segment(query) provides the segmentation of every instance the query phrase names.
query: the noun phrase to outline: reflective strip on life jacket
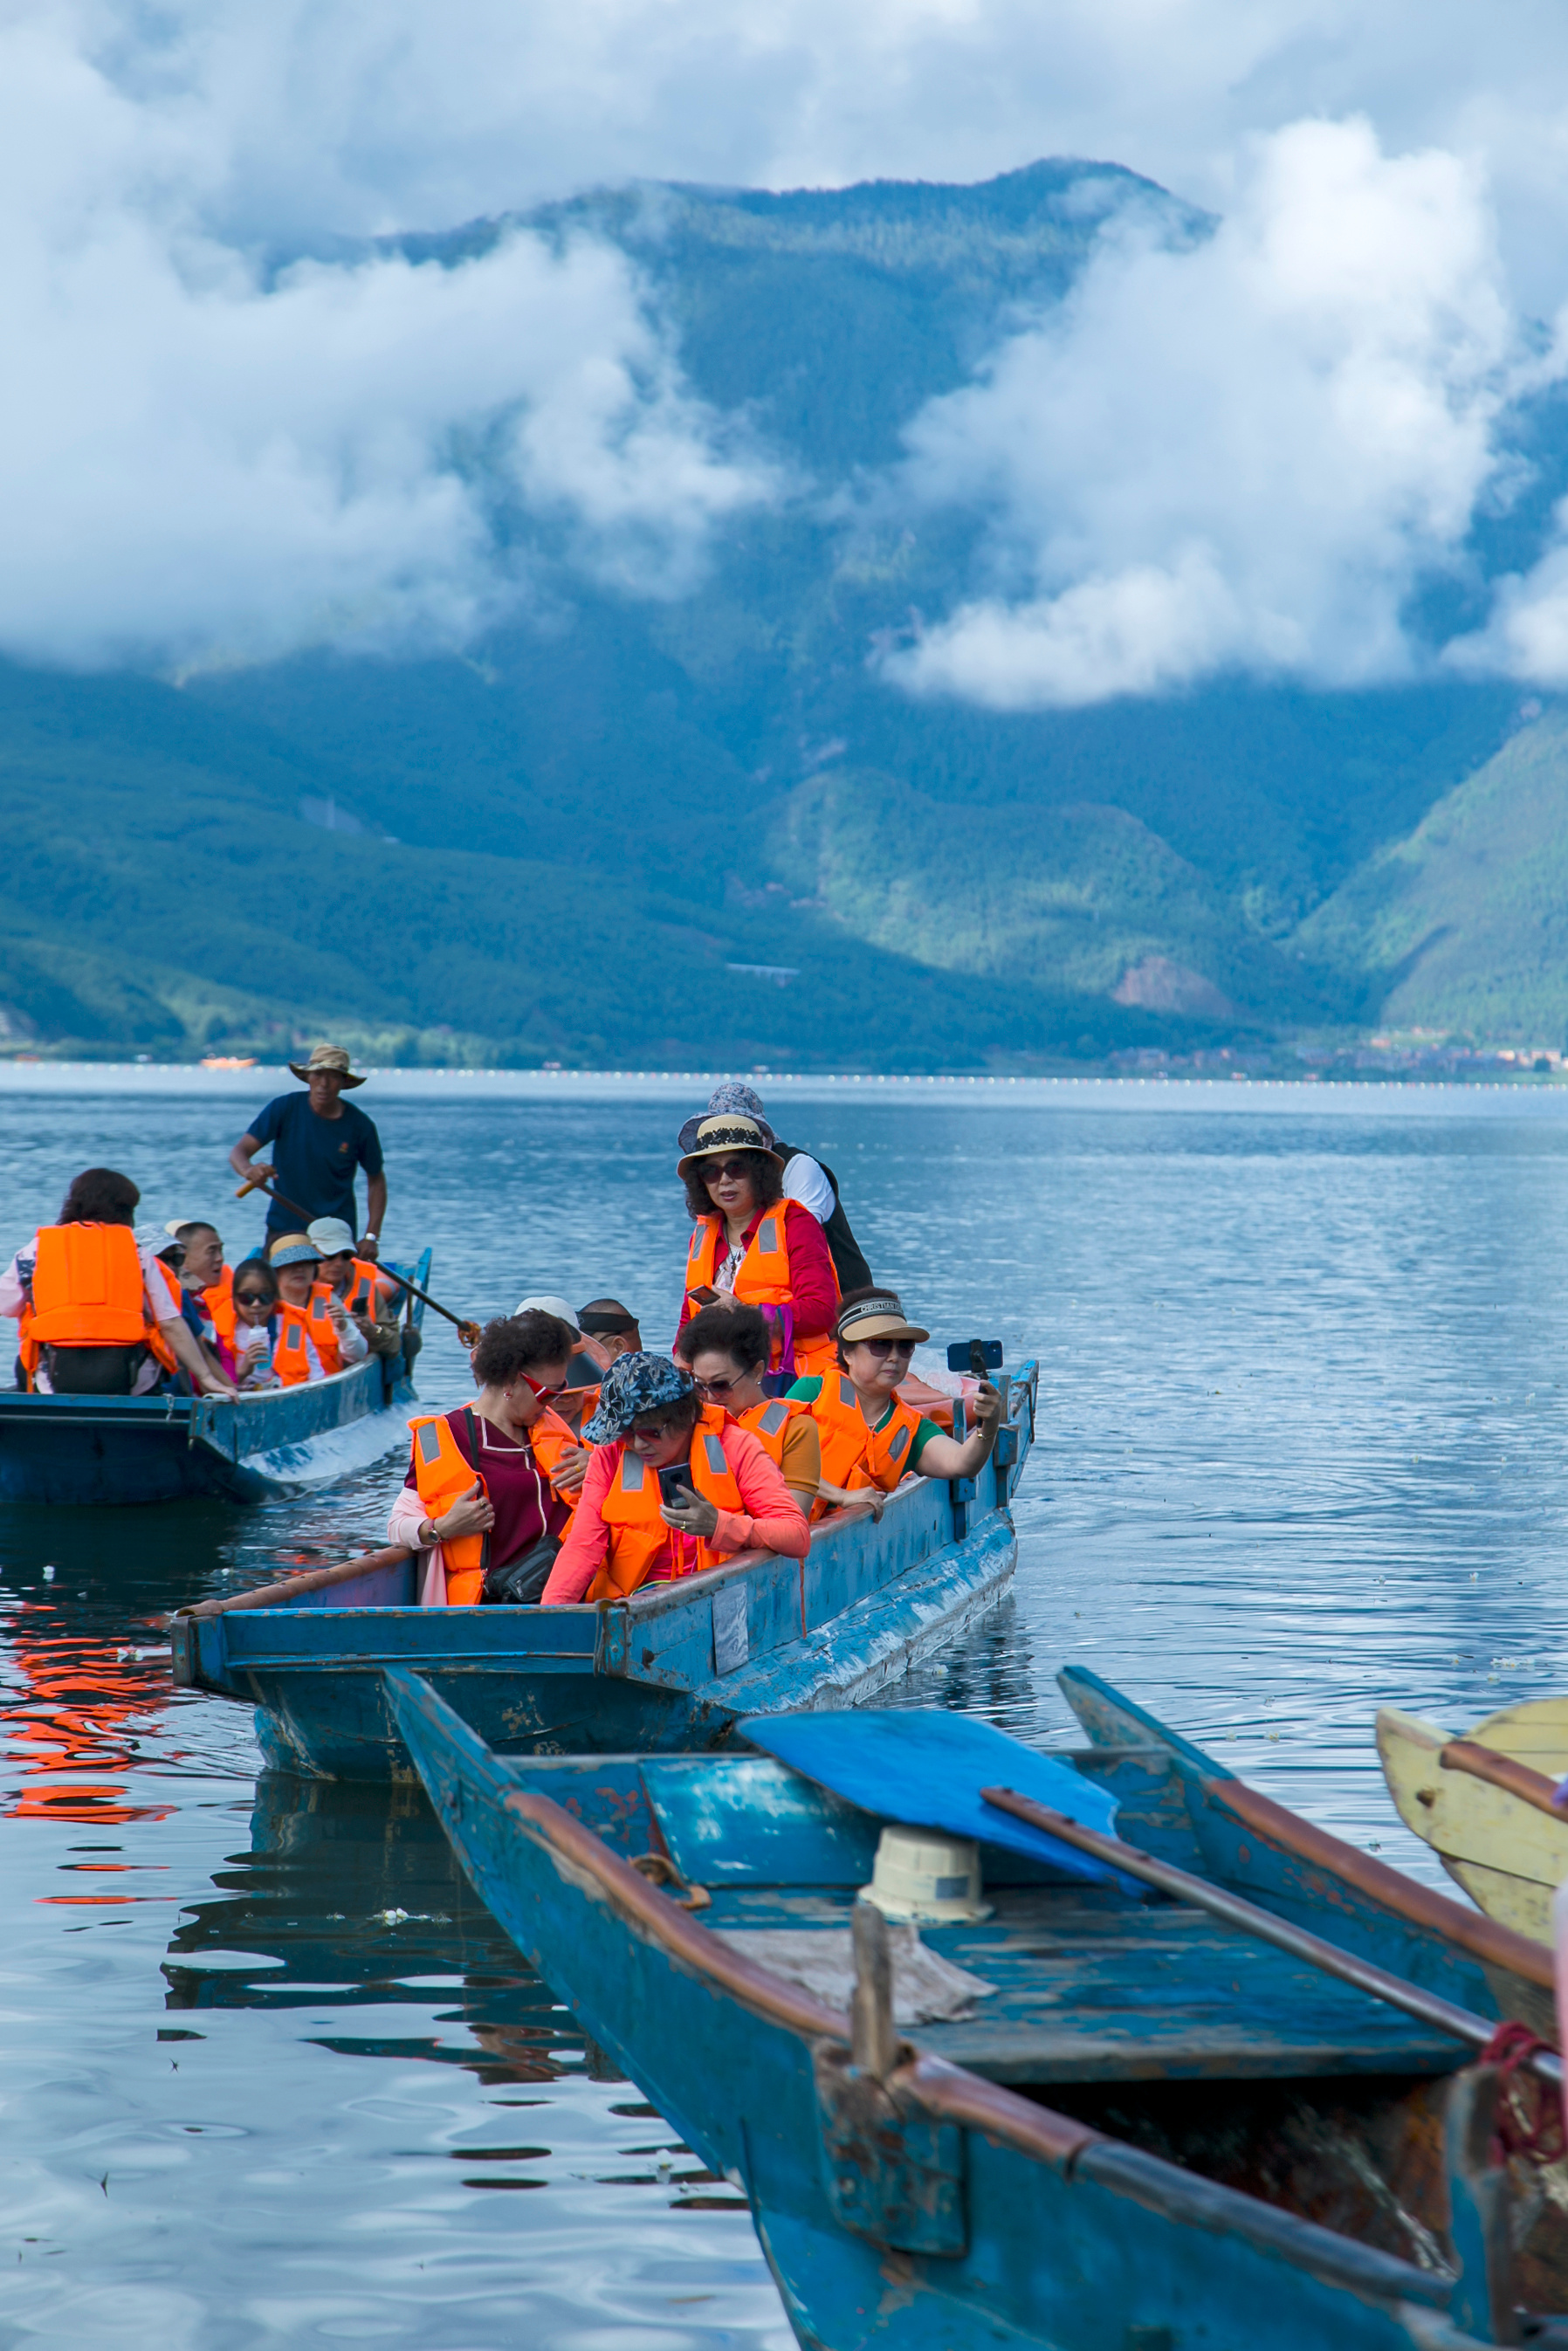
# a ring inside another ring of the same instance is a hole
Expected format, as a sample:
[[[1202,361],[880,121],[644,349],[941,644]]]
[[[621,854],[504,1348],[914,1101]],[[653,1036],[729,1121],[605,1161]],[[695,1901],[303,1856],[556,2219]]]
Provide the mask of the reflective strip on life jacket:
[[[273,1370],[280,1384],[289,1386],[304,1383],[310,1377],[309,1357],[307,1346],[308,1324],[304,1310],[280,1301],[277,1311],[277,1333],[273,1353]]]
[[[713,1549],[706,1540],[683,1536],[664,1523],[659,1474],[621,1442],[621,1458],[600,1510],[610,1538],[606,1559],[585,1596],[590,1600],[628,1595],[644,1583],[663,1556],[669,1555],[671,1578],[712,1568],[729,1555]],[[687,1464],[692,1489],[720,1511],[739,1512],[744,1508],[737,1481],[724,1452],[721,1435],[726,1416],[717,1407],[705,1406],[693,1437]]]
[[[895,1397],[890,1419],[874,1432],[862,1412],[857,1393],[847,1374],[836,1372],[823,1379],[819,1397],[809,1405],[819,1426],[822,1483],[851,1492],[873,1488],[888,1492],[896,1489],[908,1468],[910,1450],[922,1416]]]
[[[482,1475],[468,1462],[455,1440],[448,1419],[444,1416],[413,1421],[412,1467],[425,1518],[434,1522],[457,1500],[471,1492],[476,1477],[486,1496],[488,1490]],[[479,1604],[485,1568],[486,1537],[477,1532],[442,1541],[441,1549],[446,1572],[446,1599],[449,1605]]]

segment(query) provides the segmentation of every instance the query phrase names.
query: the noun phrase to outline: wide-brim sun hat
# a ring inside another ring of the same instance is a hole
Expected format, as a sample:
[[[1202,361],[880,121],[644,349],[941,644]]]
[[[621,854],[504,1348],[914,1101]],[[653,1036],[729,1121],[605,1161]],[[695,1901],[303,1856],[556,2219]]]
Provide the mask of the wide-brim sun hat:
[[[930,1332],[910,1322],[895,1292],[880,1292],[873,1296],[854,1301],[841,1309],[835,1323],[835,1336],[840,1344],[848,1345],[876,1338],[902,1338],[923,1343],[930,1339]]]
[[[546,1294],[531,1294],[522,1299],[514,1311],[514,1318],[528,1311],[540,1311],[559,1320],[580,1336],[580,1328],[576,1313],[562,1297]]]
[[[591,1446],[607,1444],[623,1437],[641,1415],[684,1401],[695,1392],[691,1375],[667,1357],[643,1351],[621,1355],[606,1370],[601,1384],[599,1406],[581,1430],[582,1439]]]
[[[274,1270],[306,1262],[319,1263],[321,1252],[305,1233],[295,1232],[281,1235],[272,1243],[268,1250],[267,1261]]]
[[[341,1077],[345,1088],[355,1088],[366,1081],[364,1075],[351,1073],[350,1056],[346,1049],[332,1044],[320,1044],[313,1049],[306,1064],[288,1063],[291,1073],[307,1083],[312,1071],[333,1071]]]
[[[738,1151],[761,1151],[783,1166],[783,1160],[777,1149],[772,1131],[765,1120],[737,1113],[706,1113],[687,1120],[679,1131],[678,1146],[683,1155],[678,1162],[676,1173],[684,1177],[701,1160]]]
[[[346,1221],[339,1218],[322,1217],[312,1221],[307,1228],[307,1237],[323,1257],[352,1252],[355,1246],[352,1231]]]

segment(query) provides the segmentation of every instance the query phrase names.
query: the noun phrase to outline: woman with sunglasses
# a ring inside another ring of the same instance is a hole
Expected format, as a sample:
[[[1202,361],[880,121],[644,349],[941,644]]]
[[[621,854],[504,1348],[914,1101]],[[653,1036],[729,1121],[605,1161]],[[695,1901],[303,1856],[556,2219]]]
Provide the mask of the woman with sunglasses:
[[[831,1330],[839,1301],[838,1280],[823,1228],[809,1208],[783,1195],[783,1164],[767,1122],[738,1112],[689,1119],[680,1131],[678,1173],[685,1183],[687,1207],[695,1221],[689,1247],[682,1327],[705,1305],[741,1302],[759,1309],[769,1329],[768,1374],[775,1394],[799,1374],[829,1369],[832,1359]]]
[[[577,1511],[542,1596],[547,1606],[623,1596],[648,1583],[703,1572],[747,1552],[765,1552],[803,1560],[810,1543],[806,1521],[758,1438],[696,1394],[689,1373],[668,1358],[643,1352],[620,1356],[605,1372],[597,1410],[583,1431],[593,1450]]]
[[[991,1454],[1000,1416],[1000,1395],[989,1382],[980,1382],[971,1403],[977,1426],[961,1443],[898,1399],[896,1388],[909,1374],[914,1348],[931,1334],[908,1322],[895,1292],[869,1287],[851,1293],[841,1304],[835,1328],[837,1372],[800,1380],[789,1392],[790,1400],[807,1403],[818,1425],[821,1456],[821,1501],[815,1515],[866,1491],[892,1493],[908,1472],[941,1479],[974,1478]]]
[[[782,1475],[789,1492],[807,1517],[817,1499],[821,1466],[818,1428],[807,1404],[769,1395],[762,1382],[768,1360],[768,1329],[760,1312],[751,1306],[717,1304],[702,1310],[680,1330],[675,1353],[690,1371],[700,1401],[721,1408],[742,1427],[756,1436]]]
[[[479,1604],[488,1575],[493,1581],[535,1551],[541,1552],[536,1581],[540,1587],[571,1515],[570,1489],[580,1485],[589,1456],[549,1406],[562,1390],[575,1335],[559,1319],[539,1311],[489,1322],[473,1352],[472,1365],[480,1388],[475,1400],[443,1416],[413,1420],[411,1466],[388,1522],[388,1541],[420,1552],[419,1590],[422,1604]],[[510,1588],[502,1597],[531,1596]]]

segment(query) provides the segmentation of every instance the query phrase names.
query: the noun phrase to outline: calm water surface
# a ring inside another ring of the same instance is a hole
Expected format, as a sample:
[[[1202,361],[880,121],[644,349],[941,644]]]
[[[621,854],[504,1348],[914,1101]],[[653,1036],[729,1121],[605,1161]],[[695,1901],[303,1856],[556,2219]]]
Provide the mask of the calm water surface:
[[[160,1615],[267,1567],[379,1539],[400,1461],[322,1498],[247,1512],[203,1503],[139,1512],[0,1510],[5,1731],[0,1844],[5,1938],[0,1956],[0,2332],[7,2341],[204,2351],[366,2341],[427,2351],[697,2351],[790,2340],[745,2214],[582,2040],[451,1868],[444,1843],[413,1797],[263,1778],[245,1710],[170,1687]],[[1568,1121],[1544,1102],[1324,1104],[1306,1090],[1270,1107],[1057,1108],[991,1092],[791,1099],[788,1126],[834,1162],[867,1254],[942,1340],[981,1332],[1041,1361],[1040,1438],[1021,1498],[1015,1596],[900,1700],[964,1707],[1031,1739],[1071,1735],[1053,1675],[1070,1658],[1092,1664],[1275,1793],[1367,1847],[1443,1882],[1387,1806],[1370,1743],[1373,1708],[1386,1698],[1458,1724],[1561,1683],[1568,1307],[1558,1273],[1568,1188]],[[674,1327],[685,1238],[669,1142],[682,1108],[632,1087],[595,1100],[398,1099],[376,1101],[393,1190],[388,1247],[436,1246],[437,1292],[468,1313],[507,1310],[527,1289],[623,1295],[659,1344]],[[261,1217],[235,1205],[223,1154],[253,1104],[192,1092],[165,1098],[6,1097],[0,1131],[0,1246],[15,1248],[89,1162],[128,1167],[155,1217],[205,1212],[244,1247]],[[464,1393],[464,1351],[432,1317],[419,1388],[439,1405]]]

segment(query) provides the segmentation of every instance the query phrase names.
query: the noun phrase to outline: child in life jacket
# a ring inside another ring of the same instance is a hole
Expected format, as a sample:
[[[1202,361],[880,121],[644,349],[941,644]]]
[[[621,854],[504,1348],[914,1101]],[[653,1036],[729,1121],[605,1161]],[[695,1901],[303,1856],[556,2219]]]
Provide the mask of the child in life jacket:
[[[271,1364],[273,1335],[268,1324],[276,1311],[278,1294],[277,1280],[270,1269],[258,1260],[244,1260],[235,1270],[232,1292],[232,1331],[218,1330],[214,1343],[220,1361],[237,1388],[248,1392],[275,1384]]]

